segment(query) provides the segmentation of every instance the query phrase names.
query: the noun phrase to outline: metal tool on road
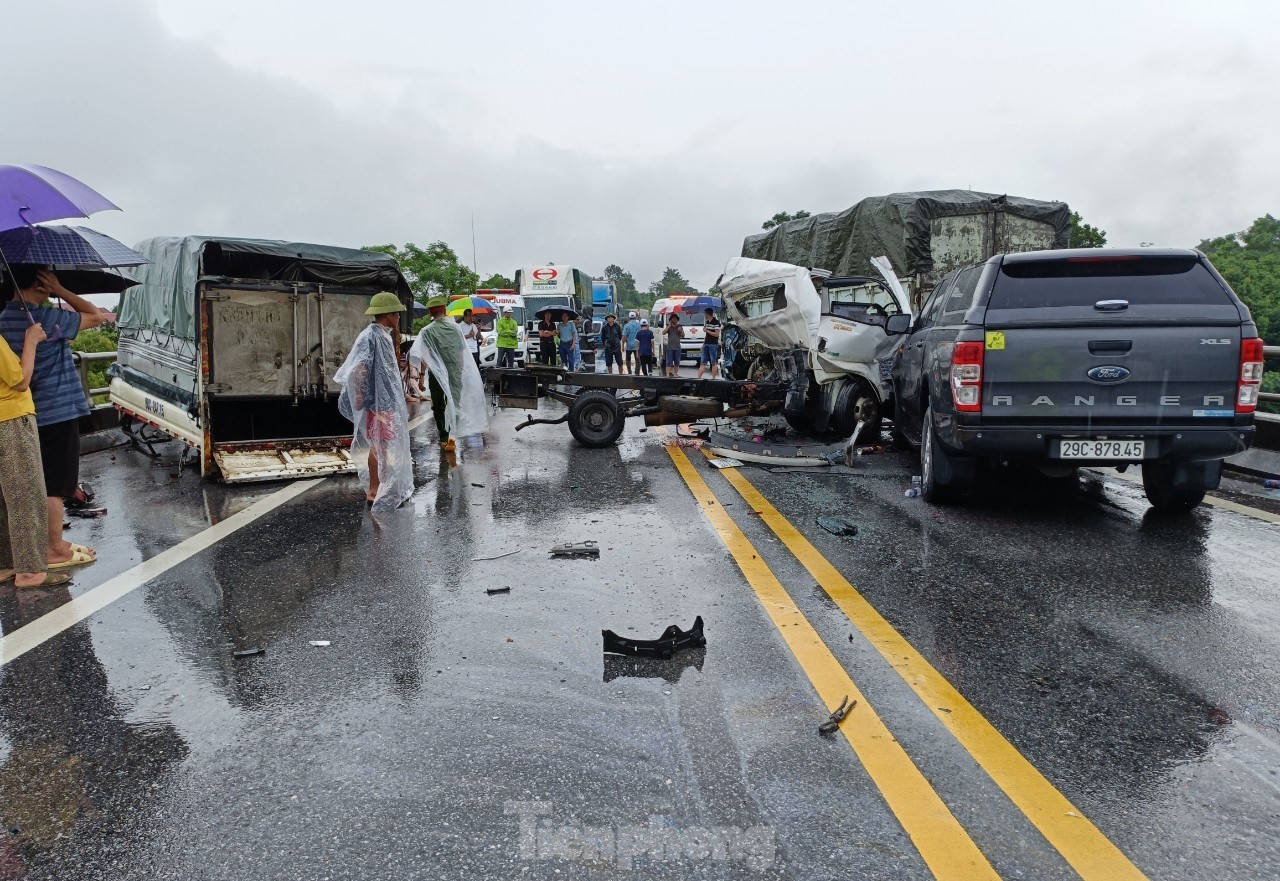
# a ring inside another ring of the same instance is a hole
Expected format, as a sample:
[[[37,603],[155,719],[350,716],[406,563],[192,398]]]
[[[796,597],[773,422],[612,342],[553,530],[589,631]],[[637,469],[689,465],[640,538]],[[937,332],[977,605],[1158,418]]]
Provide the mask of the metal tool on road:
[[[828,719],[817,728],[820,735],[828,735],[833,733],[839,729],[840,724],[847,715],[857,704],[856,700],[850,703],[847,694],[842,700],[840,705],[831,713]]]
[[[552,557],[588,557],[599,558],[600,550],[596,541],[589,540],[583,542],[575,543],[569,542],[554,546],[550,551]]]
[[[651,657],[669,658],[678,650],[705,646],[706,642],[703,630],[703,619],[698,615],[693,625],[688,631],[681,630],[677,625],[671,625],[655,640],[635,640],[619,636],[611,630],[602,630],[604,653]]]

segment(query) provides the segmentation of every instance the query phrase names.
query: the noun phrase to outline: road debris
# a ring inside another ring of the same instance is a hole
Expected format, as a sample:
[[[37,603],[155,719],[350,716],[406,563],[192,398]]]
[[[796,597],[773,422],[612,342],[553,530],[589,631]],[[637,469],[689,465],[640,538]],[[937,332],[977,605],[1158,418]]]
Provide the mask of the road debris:
[[[669,658],[678,650],[706,646],[702,617],[698,616],[689,631],[684,631],[674,624],[665,629],[659,638],[652,640],[634,640],[619,636],[611,630],[602,630],[603,651],[608,654],[616,654],[648,657]]]
[[[520,549],[509,551],[494,556],[477,558],[472,558],[472,562],[490,561],[500,559],[520,552]]]
[[[832,534],[839,536],[852,536],[858,534],[858,528],[856,524],[846,518],[838,517],[825,516],[815,518],[816,524]]]
[[[590,557],[599,558],[600,550],[596,541],[589,540],[578,543],[568,542],[551,547],[550,553],[552,557]]]
[[[490,596],[500,594],[506,594],[511,592],[511,586],[506,586],[506,587],[486,589],[486,594]]]
[[[828,735],[833,733],[839,729],[840,724],[847,715],[857,704],[856,699],[850,704],[847,694],[842,700],[840,705],[830,714],[829,718],[818,727],[818,731],[820,735]]]
[[[481,488],[485,488],[487,484],[471,482],[471,487]]]
[[[330,640],[312,640],[309,644],[314,647],[327,647],[331,645]]]
[[[239,658],[248,657],[263,654],[265,654],[265,648],[259,647],[252,647],[233,651],[233,658]]]
[[[720,457],[709,460],[711,465],[717,469],[734,468],[740,467],[744,465],[742,461],[734,458],[724,457]]]
[[[922,496],[922,489],[917,486],[913,486],[904,492],[904,496],[908,498],[914,498]]]

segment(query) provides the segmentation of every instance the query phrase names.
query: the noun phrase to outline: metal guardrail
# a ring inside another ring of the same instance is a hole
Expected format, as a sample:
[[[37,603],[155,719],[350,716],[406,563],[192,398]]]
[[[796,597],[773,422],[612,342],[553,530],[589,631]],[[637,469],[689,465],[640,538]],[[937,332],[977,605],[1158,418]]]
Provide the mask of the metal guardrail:
[[[1264,359],[1269,358],[1280,358],[1280,346],[1264,346]],[[1259,394],[1259,400],[1263,402],[1276,402],[1280,403],[1280,393],[1270,393],[1264,392]]]
[[[109,363],[117,360],[117,351],[108,352],[73,352],[72,357],[91,407],[95,406],[92,401],[95,396],[108,394],[109,387],[91,388],[89,384],[89,364],[94,363]]]

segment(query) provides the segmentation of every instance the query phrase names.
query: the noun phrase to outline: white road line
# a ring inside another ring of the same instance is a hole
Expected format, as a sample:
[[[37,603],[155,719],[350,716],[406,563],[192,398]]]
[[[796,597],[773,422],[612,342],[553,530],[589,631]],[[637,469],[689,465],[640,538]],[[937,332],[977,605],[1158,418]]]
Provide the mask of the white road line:
[[[0,638],[0,668],[153,579],[322,482],[324,477],[294,482],[237,513],[75,598],[57,609]]]
[[[247,508],[104,583],[34,621],[0,638],[0,668],[158,576],[299,495],[328,478],[317,478],[296,482],[254,503]],[[424,413],[409,421],[408,427],[411,432],[432,417],[429,407]]]

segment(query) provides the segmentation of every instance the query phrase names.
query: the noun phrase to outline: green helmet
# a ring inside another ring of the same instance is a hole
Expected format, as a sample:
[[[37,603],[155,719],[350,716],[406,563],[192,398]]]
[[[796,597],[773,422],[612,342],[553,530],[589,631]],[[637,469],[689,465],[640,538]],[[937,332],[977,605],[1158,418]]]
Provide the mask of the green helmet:
[[[448,304],[448,298],[444,295],[438,295],[430,298],[427,302],[428,309],[443,308],[447,308]]]
[[[365,316],[376,316],[394,312],[401,312],[407,309],[395,294],[388,292],[380,292],[372,297],[368,307],[365,311]]]

